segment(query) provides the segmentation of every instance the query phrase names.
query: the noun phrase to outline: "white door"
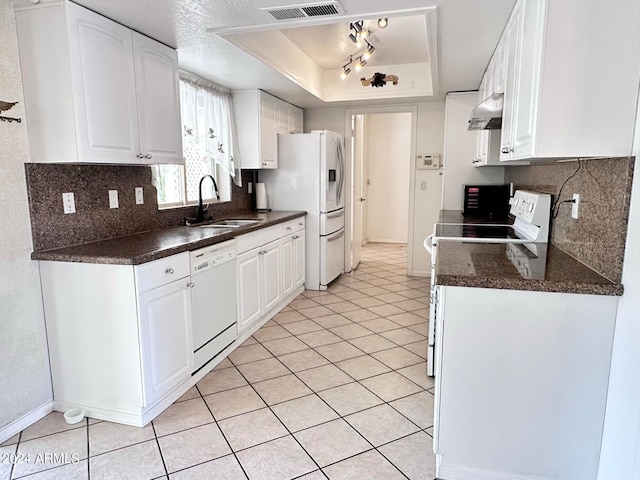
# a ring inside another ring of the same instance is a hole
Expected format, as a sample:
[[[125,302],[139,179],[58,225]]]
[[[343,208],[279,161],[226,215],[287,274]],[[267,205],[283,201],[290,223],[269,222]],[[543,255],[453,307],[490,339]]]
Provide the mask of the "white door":
[[[304,230],[297,233],[293,236],[293,252],[294,260],[293,265],[294,269],[294,287],[296,288],[303,285],[305,281],[305,277],[306,273],[305,268],[305,233]]]
[[[178,66],[177,51],[133,31],[133,39],[138,108],[138,117],[140,140],[140,149],[144,157],[141,162],[149,164],[165,163],[178,164],[184,163],[182,148],[182,134],[180,116],[180,99],[178,77]]]
[[[141,162],[137,156],[140,152],[132,38],[132,32],[127,28],[70,2],[68,6],[69,38],[71,76],[74,86],[74,106],[76,118],[76,131],[78,147],[78,162],[125,163],[129,164]]]
[[[262,312],[261,308],[262,300],[260,273],[261,247],[237,256],[237,311],[238,333],[240,334],[254,323],[260,318]]]
[[[356,269],[361,259],[361,249],[363,241],[363,204],[366,200],[363,187],[364,183],[363,167],[364,157],[364,142],[363,119],[363,115],[355,115],[353,118],[353,136],[352,140],[353,148],[353,187],[352,216],[353,222],[351,248],[351,268]]]
[[[280,258],[281,254],[279,241],[274,241],[262,247],[261,262],[262,269],[261,274],[263,297],[263,312],[267,312],[276,305],[277,305],[282,297],[280,288],[281,282],[281,277]]]
[[[193,349],[191,319],[191,297],[188,277],[187,277],[139,295],[140,334],[142,361],[144,399],[145,406],[149,406],[188,378],[193,370]]]
[[[294,268],[295,256],[294,249],[294,235],[290,235],[281,239],[280,247],[281,263],[281,291],[282,297],[285,297],[293,291],[295,279],[294,278],[295,273]]]

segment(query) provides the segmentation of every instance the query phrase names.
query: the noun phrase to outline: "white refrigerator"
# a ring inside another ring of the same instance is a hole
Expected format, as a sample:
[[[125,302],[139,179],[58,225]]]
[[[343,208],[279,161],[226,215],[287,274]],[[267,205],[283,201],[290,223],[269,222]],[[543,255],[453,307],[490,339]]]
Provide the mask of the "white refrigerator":
[[[325,290],[328,284],[344,272],[345,238],[345,176],[346,168],[343,139],[340,134],[330,131],[314,131],[306,134],[278,134],[278,169],[261,171],[260,178],[265,183],[269,197],[270,208],[274,210],[307,210],[306,225],[306,275],[305,288],[312,290]]]

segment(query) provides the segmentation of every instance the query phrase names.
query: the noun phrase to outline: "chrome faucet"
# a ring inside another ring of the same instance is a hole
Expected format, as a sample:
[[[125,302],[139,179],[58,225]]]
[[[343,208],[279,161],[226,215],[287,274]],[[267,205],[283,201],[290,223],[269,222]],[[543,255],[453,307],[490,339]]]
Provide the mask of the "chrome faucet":
[[[217,200],[221,200],[216,182],[213,176],[209,174],[206,174],[200,179],[199,184],[199,191],[198,208],[195,223],[201,223],[204,219],[204,215],[205,211],[203,206],[202,191],[202,184],[204,180],[208,177],[212,180]]]

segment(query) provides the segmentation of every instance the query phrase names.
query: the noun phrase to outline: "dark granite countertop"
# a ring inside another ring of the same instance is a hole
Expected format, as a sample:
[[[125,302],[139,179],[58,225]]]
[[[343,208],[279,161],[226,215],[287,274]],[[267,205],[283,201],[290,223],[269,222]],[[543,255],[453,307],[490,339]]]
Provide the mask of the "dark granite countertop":
[[[32,252],[31,259],[37,260],[129,265],[138,265],[179,253],[200,248],[225,241],[247,233],[306,215],[305,211],[274,211],[266,213],[249,212],[242,214],[236,214],[231,218],[238,219],[255,219],[261,221],[256,224],[235,228],[229,232],[217,234],[206,228],[180,226],[149,231],[96,242],[44,251]],[[224,220],[220,218],[215,221]]]
[[[437,285],[504,289],[618,296],[623,295],[623,285],[610,281],[585,265],[551,244],[530,244],[526,245],[497,243],[466,243],[451,241],[439,241],[437,247],[436,280]]]

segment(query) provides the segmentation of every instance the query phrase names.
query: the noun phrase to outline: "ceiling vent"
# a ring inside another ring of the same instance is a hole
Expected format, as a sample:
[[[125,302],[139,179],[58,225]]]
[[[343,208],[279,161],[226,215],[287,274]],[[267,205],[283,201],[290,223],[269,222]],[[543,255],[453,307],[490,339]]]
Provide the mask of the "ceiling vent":
[[[311,17],[320,17],[344,14],[344,10],[339,2],[335,1],[328,1],[323,2],[303,4],[278,8],[268,8],[260,9],[268,13],[277,20],[286,20],[299,19]]]

